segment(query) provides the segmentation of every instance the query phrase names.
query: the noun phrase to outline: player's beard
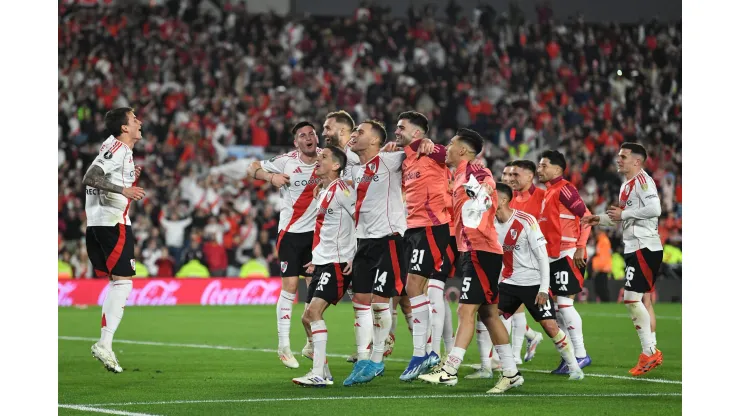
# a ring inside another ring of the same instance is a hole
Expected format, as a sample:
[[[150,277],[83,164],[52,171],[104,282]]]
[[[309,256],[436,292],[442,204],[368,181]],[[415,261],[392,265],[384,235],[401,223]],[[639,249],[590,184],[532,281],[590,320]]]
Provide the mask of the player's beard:
[[[333,135],[325,136],[325,142],[327,146],[333,146],[340,147],[339,138],[339,136],[340,135],[337,134]]]

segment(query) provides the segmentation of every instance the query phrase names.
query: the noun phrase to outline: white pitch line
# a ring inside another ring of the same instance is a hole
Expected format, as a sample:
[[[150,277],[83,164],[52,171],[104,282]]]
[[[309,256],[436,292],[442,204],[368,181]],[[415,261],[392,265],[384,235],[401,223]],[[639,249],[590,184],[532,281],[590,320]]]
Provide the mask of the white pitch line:
[[[234,399],[212,400],[183,400],[148,402],[133,402],[92,404],[88,406],[133,406],[156,405],[187,404],[243,403],[264,402],[320,401],[364,400],[393,399],[434,399],[457,398],[477,398],[481,397],[498,398],[519,398],[523,397],[532,398],[551,398],[555,397],[560,398],[566,397],[581,398],[596,397],[600,398],[613,397],[681,397],[683,393],[615,393],[593,394],[482,394],[468,394],[412,395],[374,396],[346,396],[278,398]]]
[[[171,343],[148,341],[122,340],[115,339],[115,343],[157,346],[208,349],[255,352],[276,353],[276,349],[264,349],[226,346],[199,344]],[[586,375],[590,377],[619,379],[666,384],[676,384],[681,385],[682,381],[653,378],[642,378],[605,374],[600,374],[587,372]],[[58,340],[75,341],[83,341],[94,342],[99,338],[63,336],[58,336]],[[533,369],[519,368],[521,372],[529,372],[549,374],[549,370],[537,370]],[[327,357],[341,358],[345,358],[348,354],[336,354],[326,353]],[[385,358],[385,361],[406,362],[409,360],[394,358]],[[294,352],[294,355],[300,355],[300,352]]]
[[[629,314],[608,313],[598,312],[578,312],[582,316],[606,317],[623,318],[632,318]],[[665,320],[682,320],[682,316],[676,316],[670,315],[668,316],[656,315],[656,319]]]
[[[130,416],[158,416],[153,414],[143,413],[138,413],[107,409],[96,407],[92,407],[89,405],[80,405],[62,404],[58,404],[58,408],[64,408],[82,411],[117,415]],[[97,405],[91,405],[94,406],[99,406]]]

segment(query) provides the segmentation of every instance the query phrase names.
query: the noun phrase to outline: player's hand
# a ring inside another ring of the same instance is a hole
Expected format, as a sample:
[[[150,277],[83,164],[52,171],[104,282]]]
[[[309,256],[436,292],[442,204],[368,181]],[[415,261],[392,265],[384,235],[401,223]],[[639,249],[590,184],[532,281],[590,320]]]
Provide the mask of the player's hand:
[[[274,186],[279,188],[285,185],[290,183],[290,178],[288,175],[284,174],[271,174],[270,178],[269,179],[270,184]]]
[[[137,179],[139,178],[142,171],[142,167],[140,166],[136,166],[135,169],[135,178]]]
[[[583,217],[580,221],[581,225],[593,226],[597,226],[600,222],[600,217],[597,215],[590,215],[592,216],[587,216]]]
[[[399,150],[398,144],[395,142],[389,142],[380,150],[383,152],[395,152],[395,151]]]
[[[310,262],[302,266],[305,268],[306,268],[306,273],[310,275],[313,274],[315,267],[312,263],[313,262]]]
[[[418,148],[417,153],[419,155],[427,155],[433,153],[435,150],[435,146],[431,139],[425,138],[423,138]]]
[[[609,206],[611,207],[607,210],[607,214],[612,221],[621,221],[622,219],[621,215],[622,215],[623,210],[620,208],[616,206]]]
[[[143,188],[134,186],[133,187],[125,188],[123,189],[122,193],[126,198],[138,201],[139,200],[143,199],[146,194],[146,193]]]
[[[548,293],[542,292],[538,292],[537,296],[536,297],[535,304],[538,306],[543,306],[548,302],[549,298],[549,297]]]
[[[582,268],[586,266],[585,253],[585,248],[577,248],[577,249],[574,255],[574,262],[577,268]]]
[[[351,260],[347,262],[347,264],[342,272],[343,275],[348,275],[352,273],[353,262]]]

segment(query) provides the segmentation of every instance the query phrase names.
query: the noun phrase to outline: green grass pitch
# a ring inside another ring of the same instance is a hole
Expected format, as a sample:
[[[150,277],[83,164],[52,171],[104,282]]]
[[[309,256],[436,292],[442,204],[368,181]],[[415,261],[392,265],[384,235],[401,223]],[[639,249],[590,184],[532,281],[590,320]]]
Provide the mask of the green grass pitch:
[[[657,344],[664,354],[664,364],[638,380],[627,374],[640,354],[639,340],[622,304],[576,304],[583,318],[585,344],[594,364],[585,369],[586,379],[580,382],[569,382],[566,377],[547,374],[559,364],[559,355],[546,336],[533,361],[519,366],[526,380],[523,386],[496,397],[484,394],[496,380],[461,380],[453,387],[429,385],[419,381],[405,383],[398,380],[411,355],[411,338],[402,315],[397,329],[395,350],[386,363],[386,374],[362,386],[344,387],[340,384],[352,369],[344,357],[354,351],[352,303],[342,303],[324,313],[329,332],[328,349],[330,366],[336,385],[321,389],[302,388],[293,384],[291,378],[305,374],[312,364],[298,353],[305,343],[305,335],[298,319],[304,304],[294,305],[291,344],[301,367],[295,370],[284,368],[275,352],[277,344],[275,306],[206,306],[128,307],[112,345],[125,372],[118,374],[109,373],[90,355],[90,346],[99,338],[100,308],[59,308],[58,375],[59,415],[127,414],[132,415],[232,415],[257,414],[310,415],[339,415],[351,412],[369,415],[500,414],[617,415],[665,415],[681,413],[681,304],[656,304],[658,319]],[[476,343],[474,339],[465,355],[465,365],[479,362]],[[473,371],[468,366],[460,369],[461,377]],[[542,331],[528,316],[528,322],[536,330]]]

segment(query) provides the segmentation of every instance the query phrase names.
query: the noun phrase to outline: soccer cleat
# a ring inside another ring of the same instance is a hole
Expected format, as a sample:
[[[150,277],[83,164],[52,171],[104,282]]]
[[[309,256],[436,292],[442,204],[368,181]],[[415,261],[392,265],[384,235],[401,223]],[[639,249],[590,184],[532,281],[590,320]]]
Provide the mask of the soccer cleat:
[[[424,365],[427,360],[428,356],[419,357],[413,355],[407,367],[399,378],[403,381],[411,381],[415,379],[419,376]]]
[[[383,362],[378,363],[368,360],[369,362],[364,365],[355,378],[355,384],[365,383],[369,382],[376,377],[381,376],[384,374],[385,367]]]
[[[327,385],[327,381],[324,377],[315,374],[311,371],[302,377],[297,377],[292,379],[293,383],[305,387],[324,387]]]
[[[652,370],[658,366],[662,364],[662,352],[656,349],[656,352],[650,356],[643,353],[641,353],[638,360],[638,364],[629,371],[631,375],[635,376],[639,376],[644,374]]]
[[[493,371],[491,370],[479,369],[478,370],[471,374],[465,376],[464,378],[467,379],[492,379],[493,377]]]
[[[278,351],[278,355],[281,362],[288,368],[298,368],[299,364],[291,352],[289,347],[285,347]]]
[[[313,343],[307,342],[305,346],[303,347],[302,351],[302,355],[312,361],[314,356]]]
[[[551,371],[551,374],[565,375],[569,373],[569,368],[565,360],[561,358],[561,361],[559,365],[555,370]]]
[[[386,357],[391,355],[393,351],[395,343],[395,338],[394,334],[389,334],[385,341],[384,352],[383,356]]]
[[[441,362],[440,357],[433,351],[427,354],[426,359],[421,370],[420,369],[420,374],[424,374],[429,372]]]
[[[451,386],[455,386],[457,384],[458,380],[457,374],[451,374],[446,371],[443,366],[430,373],[421,375],[418,378],[423,381],[428,383],[435,384],[439,384]]]
[[[494,394],[500,394],[506,391],[520,386],[524,383],[524,379],[520,372],[517,372],[514,376],[510,377],[502,376],[493,388],[487,391],[487,393]]]
[[[362,360],[357,362],[356,362],[350,375],[344,380],[343,385],[346,386],[351,386],[355,384],[361,383],[359,380],[359,375],[363,370],[365,366],[372,362],[371,360]]]
[[[587,353],[586,357],[578,358],[577,356],[576,358],[580,368],[582,369],[590,365],[591,365],[592,362],[590,357]]]
[[[536,332],[535,338],[531,340],[527,339],[527,350],[524,358],[524,362],[528,362],[533,359],[535,355],[535,351],[540,342],[544,339],[540,332]]]
[[[109,350],[96,343],[91,347],[91,352],[93,357],[100,361],[105,367],[109,371],[116,373],[121,373],[123,370],[119,364],[115,355],[112,350]]]
[[[574,381],[584,380],[585,375],[582,369],[580,369],[580,368],[576,371],[569,372],[569,380]]]
[[[358,361],[358,355],[356,352],[346,358],[347,363],[348,362],[355,363]]]

